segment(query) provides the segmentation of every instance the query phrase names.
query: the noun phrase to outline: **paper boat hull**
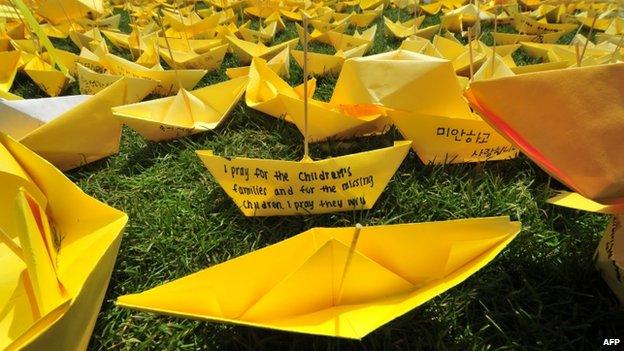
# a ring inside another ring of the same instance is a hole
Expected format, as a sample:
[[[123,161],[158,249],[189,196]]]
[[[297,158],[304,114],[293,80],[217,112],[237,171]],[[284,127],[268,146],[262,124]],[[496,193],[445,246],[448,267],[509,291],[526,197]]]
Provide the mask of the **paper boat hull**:
[[[302,333],[355,339],[359,339],[388,322],[404,314],[463,281],[492,260],[519,233],[520,225],[504,217],[437,222],[364,227],[351,256],[349,252],[354,228],[315,228],[278,243],[190,275],[141,293],[123,296],[117,300],[118,305],[134,309],[196,319],[230,323]],[[347,257],[351,257],[348,271],[344,275]]]
[[[508,141],[484,121],[479,118],[472,119],[425,115],[399,114],[393,111],[391,118],[403,136],[408,139],[414,140],[412,147],[424,164],[438,164],[478,162],[511,159],[517,156],[518,150]]]
[[[226,158],[213,155],[211,151],[197,151],[198,155],[213,176],[245,216],[303,215],[371,209],[400,165],[409,150],[411,142],[402,140],[391,147],[317,161],[290,161],[242,158]],[[249,178],[243,173],[246,169],[249,173]],[[266,173],[266,180],[261,176]]]

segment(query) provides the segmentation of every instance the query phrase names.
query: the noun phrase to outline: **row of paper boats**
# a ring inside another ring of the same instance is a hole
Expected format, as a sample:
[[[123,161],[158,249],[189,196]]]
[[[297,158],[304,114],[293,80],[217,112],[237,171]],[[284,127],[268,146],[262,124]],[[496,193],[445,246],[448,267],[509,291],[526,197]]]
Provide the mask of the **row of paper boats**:
[[[520,229],[519,224],[502,217],[426,223],[347,228],[315,228],[278,243],[141,293],[122,296],[117,300],[120,306],[170,315],[298,332],[352,338],[359,338],[464,280],[488,262],[510,242]],[[85,349],[112,270],[126,216],[86,195],[50,164],[10,137],[0,136],[1,174],[4,185],[0,205],[6,216],[0,217],[1,239],[0,256],[6,271],[0,293],[4,313],[0,319],[0,346],[4,349]],[[483,116],[542,168],[579,193],[567,195],[554,200],[567,205],[572,198],[578,207],[607,212],[621,211],[624,195],[621,135],[624,130],[624,99],[615,87],[624,77],[624,63],[554,71],[474,82],[467,96]],[[548,89],[555,100],[568,97],[587,83],[594,88],[585,94],[576,94],[578,104],[533,104]],[[513,91],[518,102],[510,105],[505,96]],[[570,142],[582,138],[592,143]],[[609,280],[614,287],[621,286],[617,281]]]
[[[0,51],[1,58],[7,62],[0,87],[0,93],[5,98],[19,98],[9,93],[16,71],[23,70],[50,96],[59,95],[73,76],[78,78],[82,94],[93,94],[123,75],[160,81],[154,92],[163,96],[177,92],[180,84],[186,89],[192,89],[208,71],[219,68],[227,51],[232,51],[241,63],[250,63],[253,58],[271,59],[287,47],[293,48],[298,44],[295,39],[271,46],[265,46],[284,25],[282,10],[275,12],[265,18],[265,26],[253,31],[247,22],[237,28],[235,14],[231,8],[201,11],[201,17],[191,6],[186,9],[171,8],[164,12],[164,25],[168,28],[163,34],[152,18],[154,14],[144,16],[147,22],[141,26],[134,23],[130,34],[121,33],[116,28],[119,21],[118,14],[101,20],[105,30],[88,21],[82,26],[71,19],[66,32],[44,31],[46,35],[60,37],[69,36],[81,50],[79,55],[57,49],[42,53],[43,48],[28,30],[24,23],[16,20],[6,24],[3,42],[7,51]],[[493,38],[499,46],[499,54],[509,69],[517,73],[566,67],[598,64],[615,60],[621,56],[622,49],[618,39],[624,27],[623,20],[610,8],[603,9],[601,20],[609,21],[608,25],[595,27],[605,32],[597,36],[599,43],[594,45],[581,35],[577,35],[573,43],[587,44],[588,48],[583,49],[583,60],[578,60],[574,46],[526,43],[535,40],[552,43],[579,26],[572,23],[543,23],[547,16],[526,15],[510,10],[514,6],[506,5],[506,10],[514,13],[514,24],[521,34],[493,33]],[[364,55],[370,48],[376,32],[376,26],[352,35],[343,34],[350,25],[360,25],[352,20],[353,13],[343,16],[328,7],[315,7],[307,11],[297,4],[299,10],[309,16],[315,16],[311,23],[314,28],[309,40],[330,44],[336,51],[335,55],[312,54],[312,74],[338,73],[344,59]],[[415,46],[427,54],[452,60],[459,74],[467,76],[470,63],[468,49],[447,32],[443,37],[435,35],[433,49],[422,41]],[[439,26],[416,29],[425,20],[423,16],[404,22],[383,18],[387,32],[413,42],[422,38],[429,39],[441,30]],[[541,64],[517,67],[510,55],[518,48],[517,42],[531,55],[546,61]],[[130,50],[135,61],[130,61],[109,53],[105,37],[116,47]],[[472,65],[479,66],[492,50],[477,41],[477,52]],[[161,58],[177,71],[166,71],[160,65]],[[302,53],[294,50],[293,56],[301,65]],[[386,4],[381,3],[375,12],[378,17]],[[67,72],[54,68],[55,63],[67,67]],[[296,23],[301,42],[304,29]],[[472,5],[458,7],[452,11],[470,9]],[[136,11],[150,11],[139,6]],[[451,30],[443,21],[442,26]],[[297,21],[301,18],[286,18]],[[409,42],[406,48],[415,45]]]

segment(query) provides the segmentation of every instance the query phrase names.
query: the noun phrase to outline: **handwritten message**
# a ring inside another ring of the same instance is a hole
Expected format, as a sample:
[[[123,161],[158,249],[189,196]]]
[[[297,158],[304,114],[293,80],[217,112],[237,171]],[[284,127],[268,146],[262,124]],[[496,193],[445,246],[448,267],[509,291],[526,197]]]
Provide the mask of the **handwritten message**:
[[[219,184],[246,216],[262,216],[312,214],[368,209],[372,207],[408,152],[411,142],[406,141],[397,143],[391,147],[318,161],[305,160],[300,162],[274,160],[239,158],[229,159],[213,155],[210,151],[199,151],[198,155]]]

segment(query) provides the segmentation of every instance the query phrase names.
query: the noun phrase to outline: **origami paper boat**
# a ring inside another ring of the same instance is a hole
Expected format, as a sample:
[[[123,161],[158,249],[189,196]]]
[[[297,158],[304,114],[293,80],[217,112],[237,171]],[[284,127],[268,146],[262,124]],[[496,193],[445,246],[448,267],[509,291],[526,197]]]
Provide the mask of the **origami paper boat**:
[[[290,47],[286,47],[282,52],[276,55],[271,59],[266,62],[266,65],[280,76],[285,77],[289,77],[290,63]],[[249,75],[250,70],[250,66],[243,66],[239,67],[227,68],[225,72],[228,78],[232,79],[240,77]]]
[[[34,82],[38,87],[48,95],[53,97],[58,95],[62,92],[69,80],[69,77],[54,68],[38,56],[34,56],[24,67],[24,71]]]
[[[68,170],[100,159],[118,152],[121,133],[121,124],[112,116],[111,107],[141,100],[154,89],[156,82],[145,80],[129,83],[134,78],[123,78],[91,97],[71,97],[35,99],[7,102],[1,102],[4,106],[12,107],[2,114],[8,117],[11,110],[21,111],[12,118],[8,118],[14,132],[19,136],[20,142],[62,170]]]
[[[5,135],[0,134],[0,180],[3,190],[0,194],[0,256],[3,282],[0,289],[0,350],[86,350],[111,274],[120,244],[122,231],[127,221],[126,215],[86,195],[60,172],[34,153]]]
[[[170,67],[180,69],[203,69],[209,71],[211,71],[219,68],[227,51],[229,46],[227,43],[213,48],[208,51],[201,54],[198,54],[191,51],[171,51],[172,57],[168,49],[160,48],[160,55]]]
[[[308,52],[308,72],[314,75],[323,75],[327,74],[338,75],[345,60],[349,58],[363,56],[370,46],[367,44],[363,44],[359,46],[346,51],[339,50],[333,55],[329,55],[320,53]],[[292,56],[300,67],[303,67],[303,51],[293,50],[292,52]]]
[[[373,206],[409,150],[411,141],[400,141],[390,147],[338,157],[315,161],[308,159],[299,162],[295,161],[241,158],[226,158],[214,155],[211,151],[196,151],[199,157],[219,184],[246,216],[303,215],[369,209]]]
[[[393,122],[407,139],[414,141],[412,147],[424,163],[453,163],[508,159],[517,156],[517,150],[503,137],[471,111],[462,96],[462,91],[451,64],[448,60],[423,55],[404,50],[396,51],[347,60],[337,81],[330,103],[335,106],[342,104],[367,104],[385,107]],[[426,82],[437,81],[435,88]],[[412,96],[420,96],[413,100]]]
[[[354,339],[360,339],[383,325],[415,308],[465,280],[495,258],[520,231],[520,222],[511,222],[508,217],[496,217],[423,223],[373,226],[359,229],[357,242],[353,245],[355,228],[314,228],[278,243],[140,293],[122,296],[117,299],[118,306],[174,316],[311,334]]]
[[[212,49],[221,45],[225,43],[222,39],[191,39],[167,38],[157,37],[157,44],[162,48],[167,48],[167,40],[172,50],[179,51],[186,51],[190,50],[198,54],[202,54],[208,52]]]
[[[173,139],[217,128],[243,95],[248,80],[247,76],[222,82],[189,92],[181,88],[176,96],[158,99],[115,107],[112,110],[114,115],[127,125],[149,140],[156,141]]]
[[[154,92],[161,95],[167,96],[177,92],[179,89],[179,81],[181,81],[182,87],[187,90],[191,90],[203,77],[208,71],[199,69],[177,70],[169,70],[165,71],[159,65],[151,69],[146,68],[140,65],[111,54],[106,54],[104,57],[106,64],[112,74],[128,76],[139,78],[155,80],[157,84]]]
[[[391,124],[384,109],[374,105],[342,105],[334,106],[328,103],[309,98],[308,101],[308,140],[311,142],[317,142],[329,139],[349,139],[360,136],[382,133]],[[278,94],[287,114],[290,118],[287,120],[295,124],[301,133],[305,134],[304,109],[304,102],[301,98]]]
[[[293,88],[288,83],[281,79],[277,73],[269,66],[267,62],[261,59],[254,59],[249,68],[249,81],[245,95],[246,104],[249,107],[269,115],[278,118],[284,117],[286,121],[293,122],[293,120],[290,116],[286,115],[286,111],[282,101],[279,97],[280,94],[296,98],[303,98],[303,85]],[[315,80],[312,79],[308,81],[308,95],[312,96],[315,89]]]
[[[227,40],[230,42],[232,50],[242,63],[250,63],[255,58],[261,58],[266,60],[270,59],[275,55],[282,51],[287,46],[293,49],[297,46],[298,39],[294,39],[269,47],[267,47],[261,43],[251,43],[231,36],[227,36]]]
[[[258,30],[253,30],[249,28],[245,27],[239,29],[240,33],[245,41],[254,43],[261,42],[264,44],[266,44],[273,40],[277,31],[277,22],[272,22],[263,27]]]
[[[497,79],[474,82],[466,95],[472,105],[491,125],[508,138],[545,171],[583,196],[601,204],[610,205],[624,203],[624,165],[622,155],[624,151],[620,138],[624,130],[624,96],[615,87],[619,86],[624,78],[624,63],[535,73]],[[575,96],[574,103],[566,104],[557,103],[570,96]],[[578,95],[579,89],[588,86],[593,88]],[[513,103],[509,101],[511,95],[515,96]]]
[[[94,95],[116,82],[124,77],[120,75],[114,75],[106,73],[99,73],[92,70],[77,63],[76,66],[80,93],[87,95]],[[129,91],[143,91],[143,86],[147,84],[156,86],[157,82],[150,79],[135,78],[127,80],[127,82]],[[147,92],[148,95],[151,92]]]
[[[384,26],[394,37],[402,39],[406,38],[415,34],[416,31],[425,18],[425,16],[421,16],[404,22],[397,21],[395,22],[384,16]]]

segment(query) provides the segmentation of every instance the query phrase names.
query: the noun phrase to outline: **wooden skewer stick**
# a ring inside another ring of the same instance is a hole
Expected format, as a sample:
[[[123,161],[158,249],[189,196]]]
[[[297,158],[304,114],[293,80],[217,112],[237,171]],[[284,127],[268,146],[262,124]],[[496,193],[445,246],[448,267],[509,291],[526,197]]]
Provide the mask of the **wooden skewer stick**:
[[[620,39],[617,44],[615,49],[611,57],[610,62],[615,62],[616,58],[616,56],[622,46],[623,43],[624,45],[624,33],[620,34]]]
[[[492,35],[493,41],[492,55],[492,59],[491,76],[495,75],[494,74],[496,60],[495,62],[496,50],[496,40],[495,40]],[[497,25],[498,13],[500,8],[500,4],[499,7],[497,7],[495,11],[494,24],[494,32],[497,32]]]
[[[184,27],[185,25],[184,18],[178,5],[177,0],[174,0],[175,9],[178,13],[178,15],[183,26]],[[191,47],[190,44],[185,28],[183,28],[183,32],[182,34],[187,44],[189,51],[191,51]],[[192,22],[191,20],[191,24],[192,26]]]
[[[598,16],[594,12],[594,17],[592,21],[591,27],[585,42],[580,58],[580,60],[581,62],[585,54],[588,44],[593,33],[595,24]]]
[[[363,227],[360,223],[357,223],[355,227],[355,231],[352,239],[342,274],[340,283],[338,291],[338,295],[334,305],[339,305],[342,299],[344,283],[349,268],[358,242],[361,231]]]
[[[474,62],[472,44],[472,40],[474,28],[474,26],[473,26],[469,28],[468,33],[468,42],[469,56],[470,82],[474,81],[473,80],[474,76]]]
[[[170,58],[171,59],[172,67],[170,67],[174,70],[178,84],[178,89],[184,89],[182,83],[176,64],[174,60],[171,48],[169,43],[168,38],[165,32],[162,18],[158,12],[157,14],[158,21],[157,23],[163,33],[163,34]],[[190,110],[190,101],[188,101],[188,96],[185,95],[187,94],[183,94],[185,98],[185,101]]]
[[[140,48],[140,40],[137,28],[134,23],[132,12],[129,6],[129,1],[124,4],[125,9],[127,13],[131,24],[134,28],[135,33],[137,41],[139,44],[139,50]],[[128,45],[131,57],[134,62],[136,58],[134,54],[129,39],[128,41]]]
[[[575,51],[576,55],[577,67],[581,67],[581,59],[580,50],[578,42],[576,43],[575,44]]]
[[[12,1],[9,1],[9,3],[15,13],[20,20],[24,28],[28,33],[32,40],[35,42],[36,46],[36,52],[41,54],[42,50],[41,45],[39,41],[39,39],[31,30],[25,22],[23,17],[15,6]]]
[[[304,159],[309,157],[308,115],[308,36],[309,38],[308,29],[308,18],[305,12],[302,16],[304,30],[303,57],[303,70],[304,110]]]
[[[65,9],[60,0],[57,0],[59,6],[67,19],[70,23],[71,26],[73,30],[77,32],[78,31],[74,23],[70,17],[69,16]]]

